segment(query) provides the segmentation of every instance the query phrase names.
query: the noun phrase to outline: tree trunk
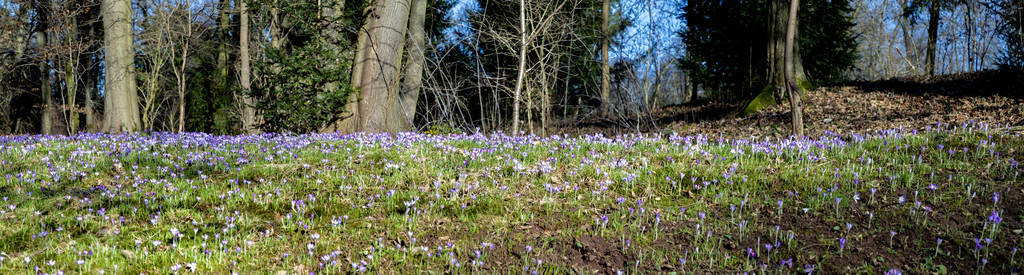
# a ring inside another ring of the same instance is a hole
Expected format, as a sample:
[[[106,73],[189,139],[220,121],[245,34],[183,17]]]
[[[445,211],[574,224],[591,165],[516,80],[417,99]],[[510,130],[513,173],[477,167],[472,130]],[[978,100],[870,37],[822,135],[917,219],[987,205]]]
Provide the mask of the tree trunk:
[[[95,131],[98,127],[95,120],[95,110],[93,106],[94,95],[98,95],[100,81],[98,79],[100,74],[91,68],[89,68],[85,78],[85,86],[87,89],[85,93],[84,109],[85,117],[85,124],[83,128],[87,131]],[[93,37],[98,37],[100,34],[100,30],[94,26],[96,24],[88,24],[89,26],[88,36]],[[97,54],[93,54],[87,57],[85,62],[80,62],[80,64],[96,64]],[[100,46],[90,46],[90,51],[97,52]]]
[[[601,68],[602,72],[601,79],[601,90],[600,94],[601,100],[601,116],[606,118],[609,114],[610,96],[610,58],[609,54],[610,38],[609,28],[610,6],[610,0],[604,0],[602,6],[602,26],[601,59],[602,57]]]
[[[928,42],[926,56],[926,67],[928,76],[935,76],[936,58],[936,52],[937,34],[939,25],[940,7],[940,1],[936,0],[932,0],[929,9],[928,36]]]
[[[967,22],[966,27],[966,44],[967,66],[965,71],[968,72],[973,71],[975,62],[973,46],[974,38],[974,31],[975,25],[974,20],[975,0],[967,0],[966,17]]]
[[[46,135],[53,134],[53,103],[51,83],[50,73],[49,58],[44,55],[40,61],[39,65],[40,81],[41,87],[40,87],[42,102],[43,100],[42,108],[40,129],[40,133]],[[39,48],[45,48],[49,44],[47,31],[44,23],[44,28],[37,33],[37,42]]]
[[[396,124],[394,129],[398,131],[408,131],[412,129],[416,114],[416,109],[422,86],[422,80],[424,69],[426,44],[425,23],[426,8],[427,0],[412,0],[409,19],[407,43],[408,51],[407,57],[408,61],[405,67],[404,77],[402,87],[398,99],[398,105],[394,107],[392,114],[399,119],[392,119]]]
[[[132,11],[130,0],[103,0],[102,5],[103,15],[106,73],[105,71],[104,100],[105,111],[103,131],[110,133],[132,132],[138,130],[140,125],[138,99],[136,88],[134,62]]]
[[[698,90],[696,85],[692,78],[692,75],[688,74],[687,73],[686,80],[686,88],[688,89],[690,96],[690,102],[695,102],[699,99],[698,96]]]
[[[785,47],[788,24],[788,6],[785,0],[773,0],[770,6],[772,10],[772,14],[771,35],[769,39],[769,73],[771,82],[775,87],[775,91],[774,98],[779,102],[786,97],[785,91],[786,75],[784,68],[785,64]]]
[[[270,47],[274,49],[279,49],[283,46],[282,41],[280,17],[279,15],[280,11],[279,4],[280,6],[280,1],[274,1],[274,4],[270,8],[271,19],[269,31],[270,41]]]
[[[79,89],[78,82],[78,74],[77,65],[79,60],[77,52],[73,51],[67,55],[67,59],[65,63],[65,78],[66,100],[65,100],[68,125],[68,135],[75,135],[79,130],[79,118],[80,112],[77,106],[77,93]],[[71,45],[78,39],[77,34],[78,25],[76,17],[71,17],[71,25],[68,30],[68,32],[65,36],[67,45]]]
[[[66,70],[68,70],[68,74],[65,80],[66,90],[66,103],[67,107],[66,109],[68,125],[68,135],[75,135],[79,130],[79,117],[80,113],[77,104],[77,89],[78,91],[77,79],[75,73],[77,70],[73,67],[76,66],[72,63],[66,66]]]
[[[801,92],[799,87],[796,82],[793,62],[794,56],[793,52],[797,21],[797,14],[799,6],[799,0],[791,0],[789,15],[789,21],[787,31],[785,46],[785,72],[787,80],[787,87],[791,108],[793,128],[793,135],[799,138],[803,136],[803,126],[801,104]]]
[[[372,28],[374,21],[372,16],[367,16],[363,25],[358,31],[356,45],[356,51],[354,56],[350,83],[353,90],[349,95],[347,99],[341,121],[337,122],[334,131],[339,131],[343,133],[351,133],[360,131],[360,95],[362,92],[362,77],[364,64],[367,64],[368,38],[368,32]],[[372,8],[367,8],[364,13],[372,11]]]
[[[228,48],[228,29],[230,23],[228,9],[230,9],[230,0],[219,0],[219,10],[218,31],[217,38],[219,39],[218,43],[216,67],[215,72],[215,80],[218,86],[217,88],[227,90],[228,80],[228,65],[227,65],[229,57]]]
[[[370,132],[377,132],[386,131],[388,126],[389,98],[393,98],[397,91],[393,91],[397,86],[399,75],[399,64],[409,16],[409,6],[408,0],[379,0],[374,8],[375,23],[369,30],[367,56],[363,68],[361,84],[362,88],[359,107],[361,116],[360,126],[363,131]]]
[[[83,105],[85,118],[85,124],[83,128],[87,131],[92,131],[96,128],[94,127],[95,121],[93,103],[93,95],[97,92],[96,83],[93,83],[93,85],[88,85],[87,90],[88,89],[85,93],[85,100]]]
[[[32,3],[35,11],[38,28],[36,35],[36,46],[37,50],[40,54],[38,66],[40,77],[40,96],[42,100],[42,106],[39,133],[46,135],[53,134],[53,104],[50,71],[50,59],[47,53],[47,49],[50,45],[49,37],[50,15],[53,11],[49,1],[35,1]]]
[[[916,75],[918,72],[916,65],[914,65],[915,62],[919,62],[918,57],[918,52],[917,48],[914,43],[913,34],[910,29],[910,25],[905,16],[900,16],[898,22],[901,28],[903,38],[905,57],[908,61],[910,68],[912,74]],[[910,0],[903,0],[902,7],[907,7]]]
[[[777,102],[781,102],[787,95],[785,86],[787,81],[785,69],[786,41],[788,35],[790,8],[791,5],[785,0],[773,0],[770,6],[772,13],[771,34],[769,38],[768,52],[769,64],[769,80],[775,87],[775,92],[774,96]],[[807,81],[806,77],[802,64],[802,60],[798,43],[794,42],[792,50],[794,81],[798,84]],[[794,37],[799,37],[799,22],[795,22],[793,27],[795,31]]]
[[[525,71],[527,41],[526,41],[525,6],[525,0],[520,0],[520,39],[519,62],[516,84],[513,97],[513,128],[512,132],[514,136],[519,134],[519,121],[520,111],[519,109],[521,92],[523,87],[523,83]]]
[[[251,72],[249,48],[249,17],[246,2],[248,0],[237,0],[240,17],[239,42],[239,80],[244,94],[240,96],[242,101],[241,112],[241,118],[243,125],[243,131],[247,133],[256,133],[256,111],[254,108],[254,100],[248,93],[251,89]]]
[[[192,39],[192,31],[193,27],[192,23],[193,17],[192,9],[186,9],[185,28],[185,35],[182,41],[182,48],[180,68],[176,68],[177,83],[178,111],[178,124],[177,130],[180,134],[185,131],[185,107],[186,101],[185,97],[186,93],[187,78],[186,71],[191,39]],[[186,6],[191,6],[191,1],[185,0]]]

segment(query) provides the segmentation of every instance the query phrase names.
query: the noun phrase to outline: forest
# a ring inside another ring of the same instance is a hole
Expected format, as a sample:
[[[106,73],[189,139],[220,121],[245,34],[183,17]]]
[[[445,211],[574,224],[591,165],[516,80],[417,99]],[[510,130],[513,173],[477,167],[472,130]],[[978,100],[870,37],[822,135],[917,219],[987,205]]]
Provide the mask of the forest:
[[[202,132],[220,134],[271,132],[308,132],[497,131],[537,134],[558,133],[582,124],[647,132],[665,126],[651,115],[669,106],[728,104],[745,116],[764,103],[783,103],[787,96],[784,58],[790,3],[786,1],[724,2],[632,0],[602,1],[566,0],[507,1],[501,0],[310,1],[174,0],[104,1],[74,0],[30,1],[3,0],[0,51],[0,132],[73,135],[82,132]],[[797,5],[793,50],[793,79],[801,92],[852,81],[880,81],[906,77],[928,77],[1020,68],[1022,63],[1021,2],[1010,0],[839,0],[806,0]]]
[[[320,274],[503,273],[526,274],[814,274],[1017,274],[1024,266],[1016,257],[1024,239],[1024,97],[1024,0],[55,0],[0,0],[0,274]]]

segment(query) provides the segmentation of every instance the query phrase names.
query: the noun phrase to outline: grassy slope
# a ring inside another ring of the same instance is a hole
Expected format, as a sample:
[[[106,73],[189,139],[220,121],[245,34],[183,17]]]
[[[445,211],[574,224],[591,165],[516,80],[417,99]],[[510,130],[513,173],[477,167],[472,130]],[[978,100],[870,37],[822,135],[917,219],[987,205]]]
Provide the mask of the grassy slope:
[[[861,272],[876,273],[896,268],[906,272],[969,272],[982,269],[1002,273],[1020,268],[1015,250],[1022,244],[1022,177],[1018,166],[1024,137],[975,125],[945,126],[916,134],[902,131],[796,141],[709,140],[703,137],[538,139],[497,136],[377,136],[217,137],[201,135],[117,136],[82,136],[58,139],[26,137],[0,139],[0,178],[0,207],[0,273],[53,270],[163,273],[196,269],[200,272],[339,272],[357,270],[392,272],[424,270],[451,271],[631,272],[694,271],[801,271],[810,266],[829,273]],[[990,222],[993,210],[1001,216],[998,226]]]

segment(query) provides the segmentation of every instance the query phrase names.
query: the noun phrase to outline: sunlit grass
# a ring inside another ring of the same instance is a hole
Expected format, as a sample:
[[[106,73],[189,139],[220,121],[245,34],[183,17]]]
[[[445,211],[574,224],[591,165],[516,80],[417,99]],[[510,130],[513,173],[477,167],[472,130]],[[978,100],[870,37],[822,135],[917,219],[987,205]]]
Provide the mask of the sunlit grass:
[[[308,135],[212,136],[200,134],[104,135],[0,138],[0,223],[0,272],[226,273],[230,271],[305,273],[446,271],[451,272],[579,272],[806,271],[879,273],[892,270],[916,273],[938,272],[1017,271],[1016,248],[1021,245],[1021,178],[1018,164],[1024,139],[999,127],[966,124],[939,126],[918,131],[900,130],[793,140],[728,140],[712,137],[648,136],[547,138],[494,135]]]

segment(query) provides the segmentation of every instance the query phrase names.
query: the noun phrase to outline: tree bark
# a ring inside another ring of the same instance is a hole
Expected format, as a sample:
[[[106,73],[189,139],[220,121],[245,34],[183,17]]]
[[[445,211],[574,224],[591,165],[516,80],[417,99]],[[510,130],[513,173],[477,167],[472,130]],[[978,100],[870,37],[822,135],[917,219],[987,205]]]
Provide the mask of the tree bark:
[[[609,114],[609,108],[611,103],[610,98],[610,58],[609,54],[610,38],[609,28],[610,6],[610,0],[604,0],[602,6],[602,26],[601,59],[602,57],[601,68],[602,72],[601,79],[601,90],[600,94],[601,100],[601,116],[606,118]]]
[[[50,45],[49,37],[50,15],[53,11],[49,1],[35,1],[34,4],[35,13],[37,14],[36,19],[39,28],[36,34],[36,48],[40,55],[38,66],[40,77],[40,93],[42,101],[42,105],[40,125],[40,133],[46,135],[53,134],[53,104],[50,71],[50,59],[47,53],[47,49]]]
[[[256,123],[256,111],[254,108],[254,101],[252,97],[247,94],[251,89],[251,72],[249,46],[249,17],[247,7],[246,0],[237,0],[240,17],[239,40],[239,59],[240,63],[239,70],[239,80],[243,90],[241,97],[241,115],[243,126],[243,131],[251,134],[257,132]]]
[[[363,69],[361,83],[362,87],[359,106],[361,118],[360,124],[362,131],[371,132],[380,132],[388,130],[388,125],[389,99],[394,97],[397,92],[393,90],[398,87],[399,68],[398,64],[400,60],[409,16],[409,0],[378,0],[372,13],[376,20],[368,34],[368,46],[366,60]]]
[[[791,108],[793,131],[793,135],[799,138],[804,135],[801,104],[801,94],[800,89],[796,82],[793,62],[794,56],[794,44],[797,21],[797,14],[799,6],[799,0],[791,0],[789,12],[789,21],[787,31],[785,46],[785,72],[787,80],[787,86]]]
[[[40,129],[40,133],[46,135],[53,134],[53,103],[51,83],[50,73],[49,58],[44,54],[39,63],[40,83],[40,87],[41,97],[43,101]],[[40,49],[47,47],[49,43],[48,35],[45,26],[44,29],[39,31],[37,34],[37,42]]]
[[[80,113],[76,101],[79,88],[78,83],[78,69],[77,69],[79,58],[77,51],[72,50],[68,52],[64,70],[66,97],[65,103],[68,107],[65,110],[67,114],[68,128],[68,135],[75,135],[79,130],[79,117]],[[78,29],[77,18],[72,16],[70,20],[70,26],[65,36],[65,41],[70,47],[78,38]]]
[[[408,131],[412,129],[416,114],[416,109],[422,86],[422,78],[424,70],[426,44],[425,23],[427,0],[412,0],[408,28],[407,47],[409,48],[407,57],[408,61],[404,69],[405,69],[403,82],[398,99],[398,104],[394,109],[393,115],[399,118],[393,120],[396,124],[393,130],[402,131]]]
[[[228,9],[230,9],[230,0],[219,0],[218,32],[217,37],[219,39],[218,44],[217,57],[215,75],[215,80],[220,89],[227,89],[228,77],[228,61],[229,57],[228,48],[228,29],[230,23]]]
[[[279,17],[280,10],[279,6],[281,1],[274,1],[273,6],[270,7],[271,20],[270,24],[271,24],[269,32],[270,40],[270,47],[274,49],[280,49],[283,45],[282,41],[280,15]]]
[[[525,0],[520,0],[520,39],[519,62],[516,85],[515,87],[513,99],[513,129],[512,131],[514,135],[519,135],[519,121],[520,111],[519,109],[521,92],[523,87],[523,82],[525,71],[527,41],[526,40],[525,7]]]
[[[373,25],[374,21],[372,16],[367,16],[363,25],[358,31],[356,45],[356,51],[354,57],[350,82],[353,91],[348,96],[342,115],[342,120],[337,123],[333,130],[345,133],[351,133],[360,131],[360,125],[361,121],[360,114],[360,95],[362,92],[362,77],[364,65],[367,64],[368,34]],[[363,12],[366,13],[373,10],[368,8]]]
[[[192,9],[186,9],[185,27],[185,35],[182,40],[181,55],[181,60],[180,67],[175,69],[177,79],[178,115],[178,123],[177,131],[180,133],[185,131],[185,108],[186,100],[185,100],[187,80],[186,69],[188,59],[193,26],[192,25],[193,16]],[[187,7],[191,6],[191,0],[186,0],[185,2]]]
[[[940,0],[932,0],[930,4],[929,10],[928,35],[928,42],[926,56],[926,67],[928,76],[935,76],[936,58],[936,48],[938,27],[940,18]]]
[[[975,0],[967,0],[966,17],[967,22],[966,27],[966,47],[967,63],[966,72],[973,71],[975,62],[974,52],[973,48],[974,36],[974,31],[975,25],[974,20]]]
[[[770,83],[775,84],[775,92],[774,96],[777,102],[781,102],[787,95],[785,86],[787,81],[785,60],[786,50],[786,41],[788,34],[790,10],[791,6],[786,0],[773,0],[770,6],[772,11],[772,17],[771,32],[768,49]],[[798,84],[806,80],[798,43],[794,42],[792,50],[794,81]],[[795,31],[794,37],[799,37],[799,22],[795,22],[793,27]]]
[[[117,133],[138,131],[140,125],[138,99],[136,89],[134,62],[132,9],[130,0],[102,0],[105,53],[105,69],[104,102],[105,108],[103,132]]]

